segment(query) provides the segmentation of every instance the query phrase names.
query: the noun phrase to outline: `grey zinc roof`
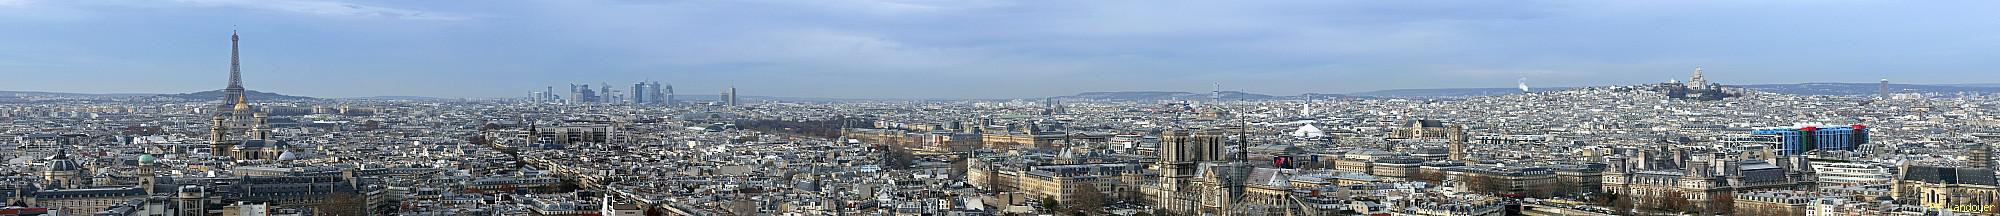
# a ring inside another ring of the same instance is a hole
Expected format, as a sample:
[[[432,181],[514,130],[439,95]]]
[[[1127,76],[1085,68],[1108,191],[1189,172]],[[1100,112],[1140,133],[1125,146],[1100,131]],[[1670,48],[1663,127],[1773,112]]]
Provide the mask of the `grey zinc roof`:
[[[1918,181],[1929,183],[1951,184],[1996,185],[1996,181],[1995,176],[1992,171],[1984,169],[1945,167],[1921,166],[1912,166],[1907,168],[1907,172],[1898,179]]]

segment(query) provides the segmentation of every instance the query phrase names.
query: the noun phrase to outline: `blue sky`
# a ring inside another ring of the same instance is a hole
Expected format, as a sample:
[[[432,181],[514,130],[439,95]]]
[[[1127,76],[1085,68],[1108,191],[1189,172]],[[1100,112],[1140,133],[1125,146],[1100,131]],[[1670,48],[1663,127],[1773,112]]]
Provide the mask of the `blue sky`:
[[[1272,94],[1337,93],[1399,88],[1510,87],[1522,77],[1535,86],[1611,85],[1684,80],[1694,66],[1704,65],[1711,80],[1726,83],[1867,82],[1885,78],[1902,83],[2000,83],[2000,24],[1999,1],[1288,1],[1003,1],[799,0],[689,1],[587,0],[459,1],[289,0],[0,0],[0,76],[9,80],[1,90],[80,92],[186,92],[219,89],[226,83],[229,31],[242,32],[246,87],[255,90],[320,97],[403,95],[450,97],[518,97],[547,86],[607,83],[622,87],[647,79],[674,84],[680,94],[712,94],[734,84],[746,95],[864,98],[993,98],[1065,95],[1085,91],[1159,90],[1208,91],[1214,83],[1226,89]]]

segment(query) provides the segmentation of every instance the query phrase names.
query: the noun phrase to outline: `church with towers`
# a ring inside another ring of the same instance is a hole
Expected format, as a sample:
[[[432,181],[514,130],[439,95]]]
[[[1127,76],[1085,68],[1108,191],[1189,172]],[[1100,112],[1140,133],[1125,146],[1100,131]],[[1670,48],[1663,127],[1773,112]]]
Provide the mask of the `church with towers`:
[[[250,104],[241,81],[241,69],[238,45],[240,38],[237,34],[231,33],[231,60],[228,86],[223,89],[224,98],[211,120],[209,140],[211,156],[231,158],[238,160],[271,160],[280,159],[289,145],[285,142],[271,140],[270,134],[271,128],[267,127],[268,112]]]
[[[1719,100],[1740,95],[1737,91],[1726,87],[1718,83],[1709,82],[1704,76],[1702,67],[1697,66],[1688,82],[1683,83],[1676,81],[1658,86],[1659,90],[1667,95],[1668,98],[1705,101],[1712,101]]]

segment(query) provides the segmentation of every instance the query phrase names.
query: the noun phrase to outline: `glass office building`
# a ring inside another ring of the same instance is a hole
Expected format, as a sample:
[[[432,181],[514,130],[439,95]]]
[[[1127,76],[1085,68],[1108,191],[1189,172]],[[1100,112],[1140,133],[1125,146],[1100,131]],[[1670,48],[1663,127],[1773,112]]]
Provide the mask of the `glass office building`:
[[[1837,126],[1803,125],[1805,126],[1774,128],[1762,128],[1753,130],[1752,135],[1771,135],[1778,137],[1777,153],[1787,155],[1798,155],[1817,150],[1856,150],[1858,146],[1868,143],[1868,134],[1866,125],[1854,124],[1856,125]]]

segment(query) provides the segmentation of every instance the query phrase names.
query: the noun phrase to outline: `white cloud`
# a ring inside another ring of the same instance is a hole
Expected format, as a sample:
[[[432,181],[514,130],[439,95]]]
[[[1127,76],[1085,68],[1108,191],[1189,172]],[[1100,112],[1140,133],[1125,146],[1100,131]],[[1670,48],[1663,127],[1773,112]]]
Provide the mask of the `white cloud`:
[[[0,7],[15,7],[26,6],[32,2],[29,0],[0,0]]]
[[[326,16],[381,17],[412,20],[464,20],[469,18],[457,15],[415,10],[377,6],[348,2],[311,0],[178,0],[178,2],[193,4],[197,6],[212,7],[232,7],[286,12]]]

